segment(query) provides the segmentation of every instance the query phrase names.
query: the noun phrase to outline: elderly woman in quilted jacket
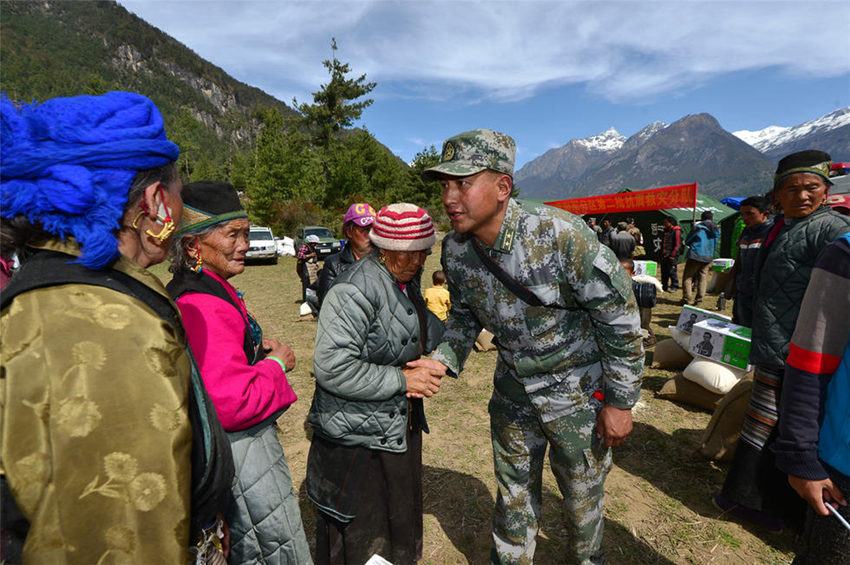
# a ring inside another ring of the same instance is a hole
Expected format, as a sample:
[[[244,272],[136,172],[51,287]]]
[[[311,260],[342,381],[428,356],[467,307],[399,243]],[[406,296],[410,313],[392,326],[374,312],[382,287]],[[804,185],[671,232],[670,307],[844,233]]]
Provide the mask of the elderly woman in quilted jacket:
[[[425,308],[416,276],[435,242],[433,223],[425,211],[412,204],[398,203],[380,209],[369,235],[376,250],[340,275],[326,296],[318,321],[314,358],[316,389],[308,420],[314,431],[307,469],[307,495],[318,508],[316,563],[362,564],[375,553],[397,565],[415,563],[422,555],[422,431],[428,432],[422,399],[438,392],[444,369],[420,359],[421,366],[410,368],[405,365],[428,352],[438,343],[444,325]]]
[[[265,339],[259,326],[249,314],[240,294],[227,280],[243,271],[248,248],[250,223],[233,186],[223,182],[201,181],[183,187],[184,221],[172,249],[172,280],[166,287],[181,312],[190,345],[198,361],[202,379],[230,441],[236,474],[231,507],[227,515],[231,544],[230,563],[249,563],[302,565],[311,561],[297,500],[286,459],[277,435],[276,419],[297,399],[285,375],[295,366],[295,357],[290,348],[273,339]]]

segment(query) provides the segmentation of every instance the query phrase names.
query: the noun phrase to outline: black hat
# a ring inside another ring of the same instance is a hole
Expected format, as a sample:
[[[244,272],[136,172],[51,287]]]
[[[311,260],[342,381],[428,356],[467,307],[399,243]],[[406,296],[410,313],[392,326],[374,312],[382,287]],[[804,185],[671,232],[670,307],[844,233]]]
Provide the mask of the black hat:
[[[183,223],[178,233],[180,235],[191,233],[216,224],[229,221],[233,219],[248,217],[240,201],[235,187],[227,182],[215,181],[197,181],[184,186],[181,193],[184,207]]]
[[[829,178],[829,174],[831,166],[831,158],[829,154],[818,150],[804,150],[786,156],[779,161],[774,179],[774,188],[778,186],[784,179],[793,174],[800,173],[811,173],[821,176],[827,184],[831,184]]]

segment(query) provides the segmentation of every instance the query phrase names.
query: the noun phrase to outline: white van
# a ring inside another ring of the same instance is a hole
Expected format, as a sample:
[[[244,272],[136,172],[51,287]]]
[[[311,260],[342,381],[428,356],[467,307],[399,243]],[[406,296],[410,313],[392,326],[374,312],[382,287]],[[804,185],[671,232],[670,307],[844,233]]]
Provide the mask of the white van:
[[[277,262],[277,249],[274,236],[272,230],[267,227],[263,227],[251,226],[249,238],[250,238],[249,249],[246,254],[246,261],[269,261],[276,265]]]

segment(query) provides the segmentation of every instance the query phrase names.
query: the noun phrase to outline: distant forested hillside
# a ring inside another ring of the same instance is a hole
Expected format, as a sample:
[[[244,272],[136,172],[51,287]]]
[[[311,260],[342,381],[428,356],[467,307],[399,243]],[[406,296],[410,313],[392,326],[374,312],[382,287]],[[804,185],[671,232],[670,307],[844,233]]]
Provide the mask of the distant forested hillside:
[[[184,182],[211,178],[228,180],[246,194],[246,205],[254,221],[272,226],[281,235],[292,232],[299,223],[324,223],[336,228],[349,203],[366,200],[375,206],[406,198],[440,214],[439,191],[419,180],[418,172],[439,158],[432,147],[422,152],[411,169],[364,129],[351,129],[351,120],[335,123],[322,123],[329,114],[338,115],[339,107],[330,111],[317,100],[294,109],[257,88],[241,83],[175,40],[112,1],[5,1],[0,1],[0,84],[10,99],[27,102],[81,94],[100,94],[114,89],[139,92],[153,99],[164,115],[168,137],[181,147],[179,166]],[[353,72],[335,57],[323,63],[333,75],[326,88],[340,88]],[[348,100],[344,94],[327,97],[363,110],[372,100]],[[366,82],[361,76],[365,96],[375,84]]]
[[[42,1],[0,2],[0,80],[7,95],[14,100],[31,101],[84,93],[97,94],[112,90],[127,90],[139,92],[151,98],[163,112],[169,136],[182,146],[181,171],[190,173],[197,166],[207,169],[225,166],[239,150],[249,150],[257,134],[258,122],[254,116],[258,107],[276,108],[286,117],[297,113],[268,94],[233,79],[222,70],[197,56],[194,52],[113,2],[103,1]]]

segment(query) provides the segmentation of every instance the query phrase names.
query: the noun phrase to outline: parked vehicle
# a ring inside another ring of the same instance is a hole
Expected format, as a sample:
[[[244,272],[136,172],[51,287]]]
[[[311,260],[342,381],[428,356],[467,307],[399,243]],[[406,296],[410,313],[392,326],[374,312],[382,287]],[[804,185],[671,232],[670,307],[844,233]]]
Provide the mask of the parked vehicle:
[[[278,262],[277,248],[272,230],[266,227],[251,226],[249,237],[250,238],[249,249],[246,254],[246,261],[269,261],[274,264]]]
[[[318,259],[323,259],[342,250],[342,245],[340,240],[335,237],[333,233],[329,228],[322,226],[303,226],[296,229],[295,246],[296,253],[299,248],[306,243],[306,237],[313,234],[319,238],[319,242],[315,248]]]

